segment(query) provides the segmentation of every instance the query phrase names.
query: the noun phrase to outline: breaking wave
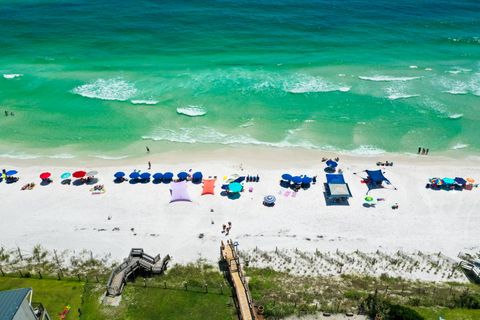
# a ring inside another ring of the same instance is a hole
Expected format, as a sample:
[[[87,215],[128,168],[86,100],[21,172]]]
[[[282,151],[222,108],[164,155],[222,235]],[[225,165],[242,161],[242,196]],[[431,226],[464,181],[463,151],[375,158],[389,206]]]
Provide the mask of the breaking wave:
[[[16,78],[21,77],[24,75],[22,74],[3,74],[3,77],[6,79],[12,79]]]
[[[158,104],[159,101],[155,100],[132,100],[130,101],[132,104],[147,105],[154,105]]]
[[[191,105],[191,106],[184,107],[180,107],[176,109],[176,110],[178,114],[182,114],[190,117],[194,117],[203,116],[207,114],[207,111],[203,108],[199,106],[195,106]]]
[[[359,76],[358,78],[362,80],[373,81],[381,82],[396,81],[408,81],[418,79],[421,77],[401,77],[387,76],[379,75],[377,76]]]
[[[337,91],[344,92],[348,92],[351,88],[347,86],[341,86],[333,84],[319,77],[305,76],[300,76],[296,79],[291,80],[285,82],[283,90],[290,93],[299,94],[305,93],[328,92]]]
[[[459,113],[454,113],[456,114],[452,114],[447,117],[450,119],[459,119],[463,117],[463,114]]]
[[[72,92],[81,96],[89,98],[105,100],[110,100],[125,101],[129,99],[135,95],[137,91],[134,84],[130,83],[125,80],[118,78],[111,79],[98,79],[93,82],[79,86],[73,89]]]

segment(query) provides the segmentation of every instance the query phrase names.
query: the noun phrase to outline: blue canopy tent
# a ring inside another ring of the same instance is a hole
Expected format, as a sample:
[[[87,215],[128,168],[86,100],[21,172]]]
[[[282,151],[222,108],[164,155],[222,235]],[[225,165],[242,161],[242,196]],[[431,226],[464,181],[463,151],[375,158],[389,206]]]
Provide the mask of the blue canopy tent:
[[[200,172],[195,172],[192,176],[192,182],[197,183],[202,181],[203,177],[202,173]]]
[[[327,182],[329,184],[345,184],[345,180],[344,179],[343,174],[326,174]]]
[[[181,172],[177,174],[178,179],[181,181],[186,180],[188,176],[188,173],[186,172]]]
[[[126,175],[124,174],[126,173],[122,172],[118,171],[120,172],[116,172],[114,175],[115,178],[120,179],[124,177]]]
[[[366,172],[371,182],[378,184],[382,183],[384,181],[390,182],[389,181],[383,174],[381,170],[366,170]]]
[[[163,181],[166,183],[168,183],[172,181],[174,175],[172,174],[174,173],[168,172],[167,172],[163,174]]]
[[[338,200],[339,199],[346,199],[353,196],[352,195],[348,185],[344,179],[343,174],[326,174],[327,182],[325,185],[325,192],[328,199]]]

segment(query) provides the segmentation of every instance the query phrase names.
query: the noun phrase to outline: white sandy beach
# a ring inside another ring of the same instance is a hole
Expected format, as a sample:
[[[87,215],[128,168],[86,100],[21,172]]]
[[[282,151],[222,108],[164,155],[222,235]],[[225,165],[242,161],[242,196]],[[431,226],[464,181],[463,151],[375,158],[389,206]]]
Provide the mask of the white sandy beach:
[[[176,262],[182,263],[197,260],[200,256],[214,263],[218,258],[220,241],[229,238],[239,242],[239,250],[250,250],[257,247],[263,250],[288,249],[354,252],[358,249],[363,252],[385,251],[441,253],[453,258],[463,251],[480,252],[480,213],[480,187],[469,191],[435,191],[424,188],[430,177],[473,177],[477,182],[480,178],[480,164],[474,160],[459,161],[442,157],[407,155],[352,156],[340,155],[340,166],[353,194],[349,206],[327,206],[324,198],[325,164],[320,161],[322,156],[332,157],[336,155],[318,151],[248,148],[230,149],[203,153],[183,151],[153,155],[131,160],[103,161],[82,164],[78,159],[18,160],[2,159],[0,167],[19,170],[20,181],[14,184],[0,183],[1,210],[0,245],[6,248],[20,247],[27,250],[38,243],[49,249],[66,250],[91,250],[97,254],[111,253],[112,258],[122,260],[132,247],[141,247],[151,254],[171,254]],[[148,161],[152,162],[151,173],[171,171],[175,173],[185,170],[202,171],[205,176],[217,176],[216,194],[201,196],[201,185],[188,184],[188,189],[193,201],[170,203],[169,184],[113,184],[113,173],[119,170],[129,173],[134,169],[146,170]],[[367,169],[377,169],[376,161],[393,161],[394,166],[385,168],[385,175],[398,190],[376,189],[368,194],[386,200],[378,202],[375,208],[366,208],[362,205],[368,188],[355,173]],[[62,172],[80,170],[98,170],[99,183],[104,184],[107,192],[101,195],[93,195],[88,191],[92,186],[61,185],[59,176]],[[296,197],[284,196],[285,190],[279,186],[280,175],[284,173],[318,175],[318,182],[308,190],[300,190]],[[223,176],[260,174],[260,183],[245,183],[245,190],[239,199],[232,200],[220,195]],[[47,186],[39,186],[39,174],[44,171],[51,171],[54,182]],[[269,208],[262,205],[263,196],[273,194],[278,198],[275,207]],[[228,238],[221,233],[222,224],[232,221],[232,228]],[[30,191],[20,191],[21,185],[35,181],[36,187]],[[390,209],[396,202],[399,206],[398,210]],[[251,185],[253,192],[247,191]]]

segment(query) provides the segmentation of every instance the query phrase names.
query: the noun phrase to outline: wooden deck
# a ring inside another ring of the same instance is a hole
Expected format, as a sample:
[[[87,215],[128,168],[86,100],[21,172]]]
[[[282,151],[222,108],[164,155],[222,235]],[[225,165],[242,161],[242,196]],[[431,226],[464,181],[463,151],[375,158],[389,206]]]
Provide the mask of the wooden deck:
[[[247,282],[243,274],[237,253],[231,241],[227,241],[226,246],[222,240],[221,251],[222,259],[227,262],[229,276],[234,288],[241,320],[260,320],[264,318],[257,313],[251,298]]]

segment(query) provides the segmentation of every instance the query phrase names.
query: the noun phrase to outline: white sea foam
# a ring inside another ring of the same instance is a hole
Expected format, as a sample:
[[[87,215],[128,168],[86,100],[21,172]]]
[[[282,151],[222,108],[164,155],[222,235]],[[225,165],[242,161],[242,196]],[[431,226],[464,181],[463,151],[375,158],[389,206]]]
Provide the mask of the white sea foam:
[[[70,159],[75,158],[75,156],[71,154],[55,154],[51,155],[37,154],[33,154],[21,153],[14,152],[10,153],[0,154],[0,158],[16,159],[21,160],[27,160],[44,158],[53,159]]]
[[[447,90],[442,92],[451,94],[455,95],[461,95],[468,94],[468,91],[467,90],[459,89],[450,89],[452,90]]]
[[[178,114],[182,114],[190,117],[194,117],[203,116],[207,114],[207,111],[203,108],[199,106],[190,105],[186,107],[180,107],[176,109],[176,110]]]
[[[463,117],[463,114],[459,113],[454,113],[456,114],[452,114],[447,117],[450,119],[459,119]]]
[[[389,76],[379,75],[377,76],[359,76],[358,78],[362,80],[373,81],[385,82],[392,81],[408,81],[418,79],[421,77],[399,77]]]
[[[344,92],[348,92],[351,87],[333,84],[323,79],[324,78],[303,75],[299,75],[292,79],[288,79],[284,84],[284,91],[291,93],[298,94],[308,93],[327,92],[337,91]]]
[[[56,155],[51,155],[47,156],[48,158],[55,159],[70,159],[75,158],[75,156],[71,154],[54,154]]]
[[[432,68],[426,68],[423,70],[428,71],[432,71]]]
[[[359,155],[377,155],[386,153],[386,151],[384,150],[371,145],[362,145],[357,148],[353,150],[349,151],[344,151],[344,153],[349,153]]]
[[[3,74],[3,77],[6,79],[12,79],[16,78],[21,77],[24,75],[22,74]]]
[[[132,104],[149,105],[154,105],[158,104],[159,101],[155,100],[132,100],[130,101]]]
[[[416,69],[419,67],[415,65],[412,65],[408,67],[411,69]]]
[[[393,93],[388,96],[388,99],[393,100],[401,99],[405,99],[414,97],[418,97],[421,95],[415,94],[409,94]]]
[[[84,97],[97,99],[108,100],[112,100],[125,101],[129,99],[136,94],[137,90],[133,84],[127,81],[120,78],[115,78],[111,79],[98,79],[93,82],[79,86],[73,89],[72,93],[80,95]]]
[[[127,155],[117,156],[99,155],[89,155],[92,157],[107,160],[119,160],[124,159],[129,157]]]
[[[473,71],[470,69],[459,67],[455,67],[451,70],[446,71],[451,74],[455,74],[466,73]]]
[[[451,148],[455,150],[462,149],[469,147],[469,145],[467,144],[458,143],[456,144]]]
[[[240,127],[245,128],[246,128],[250,127],[254,125],[254,122],[252,121],[248,121],[240,125]]]

